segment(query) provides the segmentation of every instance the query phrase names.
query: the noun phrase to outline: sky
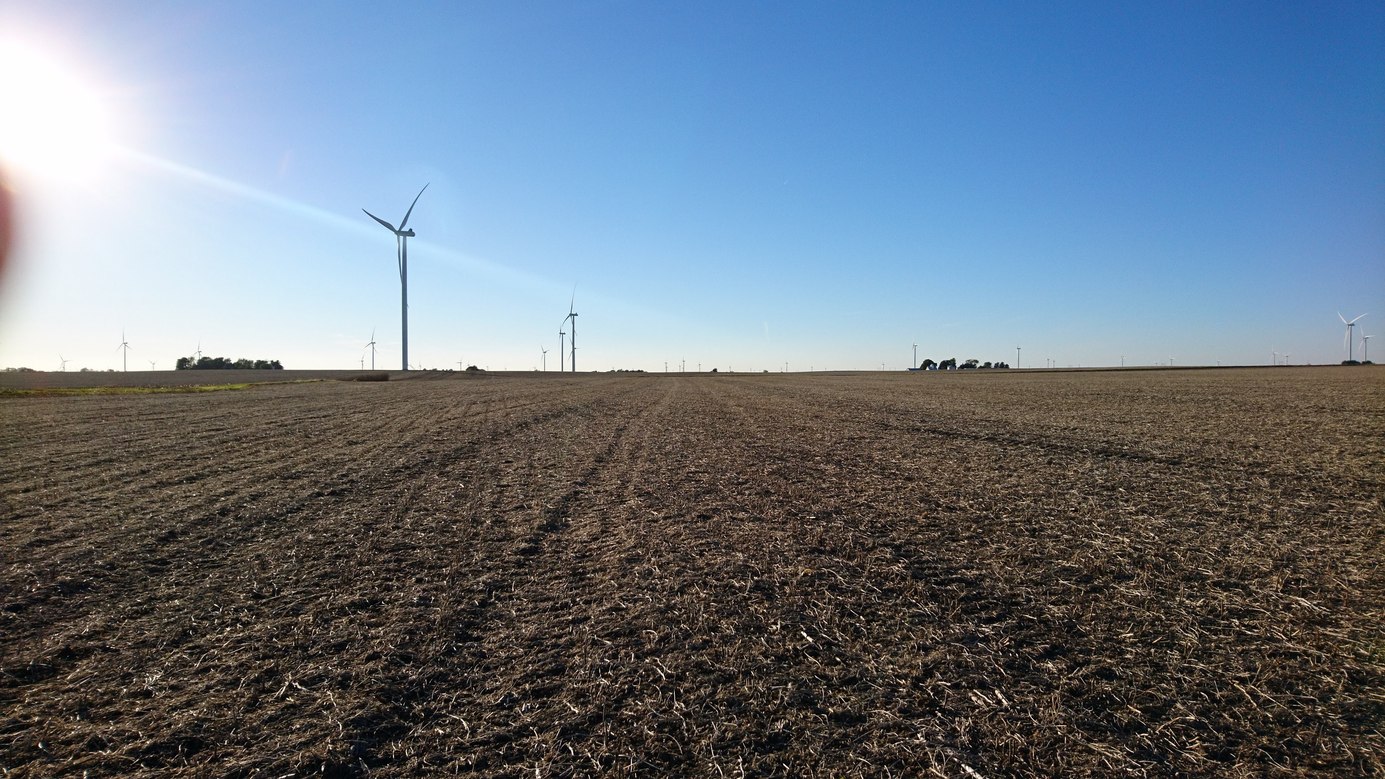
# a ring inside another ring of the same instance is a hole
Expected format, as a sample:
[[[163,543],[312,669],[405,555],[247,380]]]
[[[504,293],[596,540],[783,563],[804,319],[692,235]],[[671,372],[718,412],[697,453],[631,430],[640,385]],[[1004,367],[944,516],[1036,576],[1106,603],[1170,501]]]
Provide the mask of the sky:
[[[575,307],[579,370],[903,370],[917,358],[1000,361],[1024,367],[1253,364],[1338,362],[1346,357],[1339,314],[1363,317],[1355,334],[1385,333],[1385,6],[1377,2],[589,2],[379,3],[0,0],[0,43],[67,74],[48,82],[40,65],[7,68],[30,78],[0,77],[0,157],[16,202],[15,249],[0,281],[0,366],[48,369],[169,369],[181,355],[280,360],[288,369],[354,368],[374,364],[401,368],[400,291],[395,238],[361,210],[396,223],[426,183],[409,222],[409,363],[422,368],[556,369],[563,318]],[[2,133],[29,121],[38,139]]]

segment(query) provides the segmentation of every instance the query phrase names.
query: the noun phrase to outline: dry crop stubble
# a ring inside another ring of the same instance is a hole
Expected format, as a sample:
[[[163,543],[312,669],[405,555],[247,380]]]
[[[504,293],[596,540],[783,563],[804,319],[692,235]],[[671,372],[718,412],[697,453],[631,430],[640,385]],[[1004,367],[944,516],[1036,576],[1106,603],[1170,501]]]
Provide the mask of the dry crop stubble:
[[[1073,374],[582,377],[267,386],[209,395],[0,399],[0,494],[10,509],[3,540],[0,765],[21,776],[61,773],[396,776],[446,771],[505,776],[648,775],[1368,775],[1381,772],[1385,648],[1380,574],[1385,386],[1379,371],[1321,370]]]

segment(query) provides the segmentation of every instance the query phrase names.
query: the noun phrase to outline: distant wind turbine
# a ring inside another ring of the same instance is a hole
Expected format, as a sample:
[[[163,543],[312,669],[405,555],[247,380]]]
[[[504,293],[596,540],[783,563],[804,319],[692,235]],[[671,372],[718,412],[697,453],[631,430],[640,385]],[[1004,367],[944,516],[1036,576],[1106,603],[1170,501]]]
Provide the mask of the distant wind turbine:
[[[1339,319],[1346,325],[1345,344],[1348,349],[1348,361],[1353,360],[1353,353],[1352,349],[1353,345],[1353,337],[1355,323],[1367,314],[1361,314],[1349,321],[1347,320],[1338,312]]]
[[[70,361],[66,360],[60,353],[60,361],[61,365],[60,370],[65,372],[66,368],[66,364]]]
[[[401,281],[401,319],[402,341],[402,360],[403,370],[408,370],[408,320],[407,297],[407,238],[416,236],[412,229],[406,229],[408,219],[419,198],[429,184],[425,184],[416,197],[397,228],[362,208],[367,215],[395,234],[397,241],[397,256],[399,273]]]
[[[370,341],[363,347],[370,349],[372,360],[372,371],[375,371],[375,361],[376,347],[375,330],[373,329]]]
[[[560,359],[560,372],[565,372],[565,350],[564,352],[565,337],[566,333],[562,328],[561,324],[558,334],[560,337],[560,347],[559,351]],[[562,322],[566,324],[566,317]]]
[[[569,314],[565,317],[564,322],[571,321],[571,329],[569,342],[569,346],[571,353],[571,371],[576,373],[575,344],[575,324],[578,313],[575,312],[575,286],[572,297],[570,301],[570,309]]]
[[[202,351],[200,348],[200,339],[199,339],[196,350],[194,353],[194,364],[201,359],[202,355]]]
[[[542,370],[546,373],[546,355],[548,350],[541,345],[542,363]]]
[[[152,371],[156,370],[156,361],[150,361],[151,371]]]
[[[1361,338],[1363,345],[1363,362],[1369,361],[1368,352],[1368,340],[1374,336],[1364,334]]]
[[[918,366],[917,355],[917,342],[913,342],[913,360],[912,364],[915,368]]]
[[[122,330],[122,339],[121,343],[117,348],[117,350],[124,350],[122,365],[124,371],[128,372],[128,352],[130,347],[126,339],[125,332]]]

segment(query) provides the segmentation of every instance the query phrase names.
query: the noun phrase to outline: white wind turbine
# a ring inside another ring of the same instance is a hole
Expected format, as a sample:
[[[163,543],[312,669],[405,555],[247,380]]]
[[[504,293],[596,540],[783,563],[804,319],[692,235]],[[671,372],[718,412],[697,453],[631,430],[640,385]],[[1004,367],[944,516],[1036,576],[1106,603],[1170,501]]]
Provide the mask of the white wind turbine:
[[[373,329],[370,341],[364,346],[370,350],[372,361],[372,371],[375,371],[375,361],[376,347],[375,330]]]
[[[578,315],[575,311],[575,286],[570,305],[570,311],[563,321],[565,323],[571,320],[571,329],[569,343],[571,355],[570,363],[572,372],[576,373],[575,346],[575,322]]]
[[[564,346],[566,333],[562,328],[566,322],[566,317],[561,325],[558,334],[560,337],[560,347],[559,351],[560,359],[560,372],[565,372],[565,355]]]
[[[1361,340],[1363,344],[1363,362],[1369,361],[1368,354],[1368,340],[1374,336],[1368,335],[1363,333]]]
[[[548,350],[541,345],[542,363],[542,370],[546,373],[546,355]]]
[[[122,329],[122,339],[121,343],[117,348],[118,351],[123,349],[124,351],[122,365],[124,371],[128,372],[128,352],[130,347],[126,339],[125,333]]]
[[[1355,322],[1367,315],[1362,314],[1348,321],[1338,312],[1339,319],[1346,325],[1345,344],[1348,349],[1348,362],[1353,359],[1353,338]]]
[[[394,233],[397,239],[397,257],[399,273],[401,281],[401,306],[402,358],[403,370],[409,370],[408,355],[408,320],[407,297],[407,238],[415,236],[415,231],[406,228],[408,220],[413,208],[429,184],[425,184],[413,201],[397,229],[392,225],[367,211],[362,209],[370,217]]]
[[[60,354],[59,356],[61,365],[60,370],[64,373],[66,369],[66,365],[69,361]]]

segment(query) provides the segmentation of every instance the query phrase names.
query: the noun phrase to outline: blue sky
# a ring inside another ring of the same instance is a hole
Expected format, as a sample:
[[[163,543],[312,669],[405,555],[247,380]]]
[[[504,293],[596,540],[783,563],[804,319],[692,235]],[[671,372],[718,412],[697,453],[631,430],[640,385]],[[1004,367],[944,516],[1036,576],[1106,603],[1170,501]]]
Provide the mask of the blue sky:
[[[410,219],[410,360],[427,368],[473,363],[497,370],[557,365],[558,329],[575,286],[579,368],[706,369],[900,369],[923,357],[1016,361],[1031,366],[1269,363],[1273,350],[1315,364],[1344,359],[1339,311],[1385,333],[1385,8],[1378,3],[451,3],[429,4],[98,2],[8,0],[0,6],[0,35],[39,46],[96,84],[116,121],[120,147],[88,177],[52,177],[10,165],[19,204],[19,245],[0,289],[0,366],[119,368],[122,327],[132,368],[167,367],[199,346],[210,355],[280,359],[289,368],[357,368],[374,329],[380,366],[400,367],[399,290],[394,239],[360,210],[398,221],[421,185],[431,182]]]

